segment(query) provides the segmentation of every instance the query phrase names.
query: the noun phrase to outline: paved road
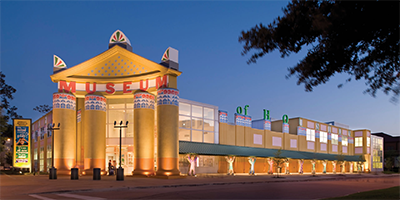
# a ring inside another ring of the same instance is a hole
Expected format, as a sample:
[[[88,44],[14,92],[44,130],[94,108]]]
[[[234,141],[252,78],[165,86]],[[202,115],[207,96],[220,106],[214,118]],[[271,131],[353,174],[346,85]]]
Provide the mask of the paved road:
[[[55,190],[55,192],[44,192],[34,193],[47,186],[35,186],[39,188],[31,191],[26,187],[20,187],[21,194],[6,194],[3,186],[1,192],[2,199],[40,199],[44,200],[61,199],[87,199],[91,200],[112,199],[130,199],[134,198],[153,199],[315,199],[331,197],[342,196],[358,192],[380,189],[396,186],[400,186],[400,181],[399,176],[390,177],[364,177],[360,178],[354,177],[348,179],[332,180],[315,179],[311,181],[303,179],[293,180],[283,178],[283,182],[265,182],[249,181],[245,178],[243,182],[231,179],[215,182],[215,179],[192,179],[195,183],[190,186],[184,186],[177,184],[165,185],[172,180],[136,179],[139,183],[149,181],[157,183],[149,184],[141,189],[137,187],[100,187],[86,191],[65,191]],[[190,179],[185,179],[185,185],[190,185]],[[116,185],[121,184],[127,184],[122,182],[115,182]],[[13,189],[20,186],[14,185]],[[165,182],[162,184],[156,184],[160,182]],[[255,180],[265,180],[262,178]],[[211,185],[206,183],[211,181]]]

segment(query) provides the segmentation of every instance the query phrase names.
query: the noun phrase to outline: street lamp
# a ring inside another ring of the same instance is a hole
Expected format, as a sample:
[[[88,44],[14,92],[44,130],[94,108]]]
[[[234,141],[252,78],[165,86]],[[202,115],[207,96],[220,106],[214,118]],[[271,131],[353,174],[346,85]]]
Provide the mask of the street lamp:
[[[120,130],[120,143],[119,147],[120,147],[119,159],[119,163],[120,165],[118,169],[117,170],[117,175],[116,179],[117,181],[121,181],[124,180],[124,170],[121,165],[122,163],[121,157],[122,145],[122,128],[127,128],[128,126],[128,121],[126,121],[126,125],[125,126],[121,125],[123,124],[123,122],[122,120],[118,126],[116,121],[114,121],[114,128],[119,128]]]
[[[57,128],[55,128],[55,123],[52,124],[49,124],[48,126],[48,130],[52,131],[52,168],[50,168],[49,180],[50,179],[57,179],[56,167],[55,169],[54,165],[54,132],[55,130],[59,130],[60,128],[60,124],[59,122]]]

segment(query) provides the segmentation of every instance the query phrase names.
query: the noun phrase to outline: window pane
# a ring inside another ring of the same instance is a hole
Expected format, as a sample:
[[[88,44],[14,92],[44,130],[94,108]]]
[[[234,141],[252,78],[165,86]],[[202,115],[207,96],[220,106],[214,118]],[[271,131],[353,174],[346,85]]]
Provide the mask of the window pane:
[[[128,121],[128,127],[126,131],[126,137],[133,137],[133,132],[134,128],[133,130],[134,123],[133,119],[134,117],[134,113],[133,109],[127,109],[125,114],[126,118],[126,121]]]
[[[179,129],[179,140],[186,141],[190,141],[190,130],[183,129]]]
[[[183,103],[179,103],[179,114],[188,115],[190,115],[190,104]]]
[[[109,118],[108,123],[110,123],[114,124],[114,121],[120,122],[121,121],[125,121],[125,114],[124,110],[109,110],[108,112],[108,116]]]
[[[192,118],[192,129],[197,129],[202,130],[203,128],[203,120],[198,118]]]
[[[179,127],[190,128],[191,128],[191,122],[190,117],[186,116],[179,116]]]
[[[321,131],[320,132],[320,142],[325,143],[327,143],[327,132]]]
[[[208,108],[205,107],[204,110],[204,118],[210,119],[214,119],[214,109]]]
[[[214,121],[212,120],[204,120],[204,130],[210,131],[214,131]]]
[[[202,132],[203,133],[202,131],[198,131],[192,130],[192,142],[203,142],[203,136]]]
[[[108,137],[118,137],[119,139],[120,129],[118,128],[114,128],[114,125],[112,124],[108,124],[108,128],[109,132],[108,133]],[[122,129],[121,135],[123,136],[121,137],[125,137],[125,129]]]
[[[122,109],[120,108],[124,109],[125,108],[125,104],[109,104],[109,109]]]
[[[192,105],[192,116],[199,117],[203,117],[202,107],[198,106]]]
[[[212,132],[204,132],[204,142],[207,143],[214,143],[214,133]]]

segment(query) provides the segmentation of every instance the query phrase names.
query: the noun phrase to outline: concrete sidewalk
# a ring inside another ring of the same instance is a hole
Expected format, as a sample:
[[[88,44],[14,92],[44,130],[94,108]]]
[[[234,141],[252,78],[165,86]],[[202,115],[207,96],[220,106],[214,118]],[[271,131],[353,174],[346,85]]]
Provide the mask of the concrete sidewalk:
[[[391,177],[396,176],[400,178],[399,174],[376,174],[318,174],[314,176],[307,174],[300,175],[296,174],[286,175],[280,175],[282,178],[275,178],[276,175],[259,174],[255,176],[250,176],[247,174],[236,174],[236,176],[228,176],[224,174],[199,174],[198,177],[189,177],[178,179],[165,179],[125,176],[125,181],[116,181],[116,176],[102,176],[100,180],[93,180],[93,176],[80,176],[78,180],[70,180],[70,176],[59,176],[57,180],[49,180],[48,175],[4,175],[0,175],[1,199],[6,199],[12,195],[18,194],[22,195],[33,194],[59,193],[66,192],[95,191],[117,190],[130,189],[164,188],[173,187],[198,186],[223,185],[240,184],[250,184],[276,182],[293,182],[314,181],[333,180],[356,179],[387,177]]]

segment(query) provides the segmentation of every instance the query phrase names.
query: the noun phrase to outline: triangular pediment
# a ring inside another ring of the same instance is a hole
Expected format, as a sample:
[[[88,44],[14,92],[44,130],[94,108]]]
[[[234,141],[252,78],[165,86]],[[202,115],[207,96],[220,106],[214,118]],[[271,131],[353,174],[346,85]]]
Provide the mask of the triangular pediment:
[[[178,76],[182,73],[180,72],[163,66],[140,56],[117,45],[104,52],[86,61],[67,69],[51,75],[52,82],[58,82],[59,80],[81,82],[95,81],[98,82],[110,82],[108,81],[122,82],[127,80],[132,81],[150,78],[154,78],[158,76],[162,76],[168,74],[174,74]]]

